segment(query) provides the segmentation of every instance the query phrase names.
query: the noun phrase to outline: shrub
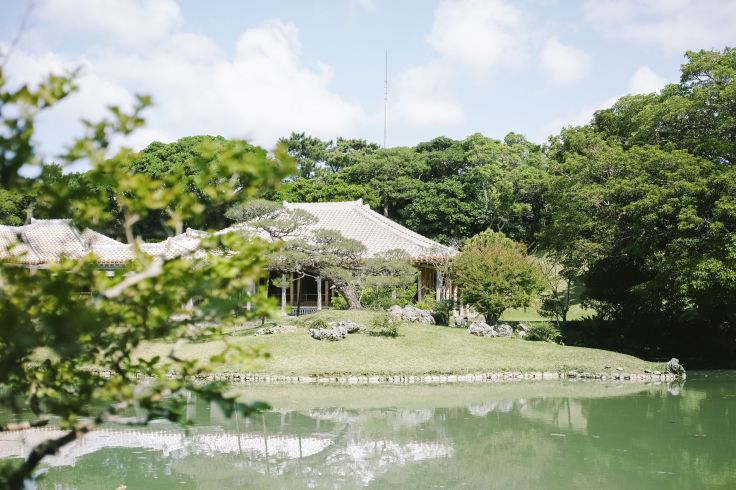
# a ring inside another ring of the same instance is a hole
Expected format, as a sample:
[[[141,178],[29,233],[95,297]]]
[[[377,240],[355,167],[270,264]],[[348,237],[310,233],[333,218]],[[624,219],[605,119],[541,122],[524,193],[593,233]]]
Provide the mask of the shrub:
[[[382,311],[395,304],[402,306],[406,306],[416,294],[416,284],[412,284],[406,287],[396,288],[370,286],[362,288],[361,293],[361,303],[365,308]]]
[[[388,314],[384,314],[379,316],[372,320],[370,325],[366,333],[371,336],[392,337],[398,337],[400,322]]]
[[[426,294],[422,300],[415,303],[415,306],[420,309],[431,311],[435,311],[437,309],[439,302],[430,294]]]
[[[305,326],[308,328],[321,329],[329,328],[329,326],[325,320],[321,319],[316,319],[311,321],[307,322]]]
[[[331,298],[330,305],[331,308],[337,310],[348,310],[348,302],[340,295],[336,294]]]
[[[459,254],[453,259],[452,268],[453,282],[462,289],[463,302],[469,304],[485,315],[486,322],[490,324],[496,323],[503,311],[509,308],[529,306],[547,286],[538,265],[529,255],[526,246],[510,239],[501,233],[486,230],[468,240]]]
[[[559,328],[555,324],[544,322],[538,323],[531,326],[524,337],[525,340],[534,341],[542,341],[546,342],[557,343],[561,336]]]

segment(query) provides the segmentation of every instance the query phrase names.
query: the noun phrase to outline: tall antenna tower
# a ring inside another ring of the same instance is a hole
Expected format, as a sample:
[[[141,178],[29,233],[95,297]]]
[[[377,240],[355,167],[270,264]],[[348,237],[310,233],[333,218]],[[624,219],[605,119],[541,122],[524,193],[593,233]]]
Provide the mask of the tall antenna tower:
[[[385,54],[385,69],[384,92],[384,116],[383,147],[386,148],[387,136],[387,115],[388,93],[388,59],[387,48]]]

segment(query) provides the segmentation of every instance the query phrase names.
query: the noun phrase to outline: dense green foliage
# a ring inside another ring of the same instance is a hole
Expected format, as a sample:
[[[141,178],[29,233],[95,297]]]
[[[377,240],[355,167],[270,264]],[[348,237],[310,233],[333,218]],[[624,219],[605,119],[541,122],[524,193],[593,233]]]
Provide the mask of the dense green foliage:
[[[390,315],[384,313],[373,318],[365,334],[372,336],[393,338],[398,337],[401,322]]]
[[[539,322],[530,326],[524,337],[524,340],[533,341],[540,341],[554,343],[558,342],[561,336],[560,330],[555,324],[544,322]]]
[[[567,129],[550,141],[550,191],[546,199],[550,215],[540,239],[549,256],[560,263],[569,277],[577,275],[582,281],[584,298],[595,306],[602,318],[614,321],[618,333],[609,335],[614,347],[643,350],[654,356],[674,351],[703,360],[708,355],[731,360],[736,352],[736,170],[733,163],[736,134],[736,51],[727,48],[724,52],[688,52],[680,83],[668,85],[658,94],[624,97],[610,109],[598,112],[590,126]]]
[[[336,145],[326,141],[318,145],[312,137],[307,145],[304,135],[294,135],[284,141],[305,169],[300,176],[282,187],[272,198],[280,200],[310,202],[362,199],[376,210],[422,234],[444,242],[459,242],[488,228],[503,232],[516,239],[532,242],[540,226],[546,182],[546,158],[542,148],[529,142],[521,136],[511,132],[503,142],[475,134],[461,141],[440,137],[411,148],[380,148],[362,141],[338,139]]]
[[[261,276],[270,246],[232,233],[202,238],[200,252],[155,258],[143,253],[133,225],[158,209],[168,228],[181,229],[185,220],[194,219],[203,212],[202,198],[215,207],[228,206],[241,199],[252,197],[257,188],[272,187],[290,172],[290,159],[278,148],[272,159],[241,144],[227,145],[226,153],[205,142],[197,149],[199,157],[191,162],[192,179],[182,181],[180,172],[153,177],[146,173],[128,172],[139,156],[124,148],[111,156],[108,151],[109,141],[116,135],[126,135],[144,123],[140,112],[151,103],[142,96],[131,115],[111,106],[111,117],[96,123],[86,122],[86,134],[74,141],[62,161],[72,162],[84,159],[93,167],[84,177],[62,175],[58,167],[44,167],[41,179],[22,178],[17,172],[25,164],[38,163],[32,142],[33,122],[41,111],[64,98],[74,86],[71,80],[53,76],[36,88],[6,89],[0,69],[0,117],[6,129],[0,142],[0,182],[4,187],[3,196],[32,195],[37,207],[75,219],[76,224],[112,223],[118,216],[133,257],[123,270],[111,276],[98,268],[96,257],[67,258],[38,271],[18,266],[12,256],[0,259],[0,403],[21,417],[30,410],[30,419],[1,426],[0,432],[48,424],[52,415],[66,434],[37,445],[25,461],[6,461],[0,469],[0,486],[14,489],[23,488],[39,461],[107,421],[139,426],[159,417],[186,423],[186,393],[194,393],[219,405],[225,414],[239,413],[246,415],[267,405],[260,403],[245,403],[227,394],[225,384],[195,382],[219,364],[242,365],[261,353],[223,341],[220,350],[207,358],[188,360],[179,357],[179,349],[189,341],[221,337],[223,325],[268,313],[272,304],[262,296],[244,294],[250,283]],[[174,345],[165,356],[141,360],[133,351],[146,341],[168,341]],[[8,219],[20,223],[18,212],[7,212]],[[140,375],[152,377],[150,383],[140,385]]]
[[[529,256],[524,245],[513,241],[502,234],[488,230],[468,240],[460,253],[453,260],[451,276],[455,284],[462,289],[462,301],[473,306],[485,315],[487,323],[494,324],[506,308],[528,307],[544,288],[544,279],[538,266]]]

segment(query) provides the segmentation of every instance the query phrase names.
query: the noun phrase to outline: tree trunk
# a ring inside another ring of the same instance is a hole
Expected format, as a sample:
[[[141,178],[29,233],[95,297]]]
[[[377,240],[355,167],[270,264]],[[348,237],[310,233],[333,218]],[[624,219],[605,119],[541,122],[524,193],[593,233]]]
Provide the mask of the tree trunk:
[[[335,285],[340,292],[346,300],[348,304],[349,309],[354,310],[358,310],[363,309],[359,299],[355,288],[349,285],[345,284],[340,284],[336,282]]]

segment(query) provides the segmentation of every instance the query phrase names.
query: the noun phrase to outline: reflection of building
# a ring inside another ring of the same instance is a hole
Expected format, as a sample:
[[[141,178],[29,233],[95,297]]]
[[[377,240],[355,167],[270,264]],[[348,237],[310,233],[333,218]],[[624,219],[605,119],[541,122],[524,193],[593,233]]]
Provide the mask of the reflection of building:
[[[454,251],[405,227],[373,211],[360,200],[351,202],[303,203],[283,203],[287,209],[301,209],[315,216],[318,222],[305,227],[291,238],[301,238],[317,228],[338,231],[345,237],[359,241],[366,247],[366,256],[372,257],[391,250],[401,250],[408,255],[419,272],[417,282],[418,300],[427,294],[433,294],[440,300],[449,288],[443,284],[433,264],[439,259],[451,256]],[[43,269],[65,257],[78,258],[94,253],[100,268],[112,271],[124,267],[134,256],[133,247],[89,229],[80,232],[67,219],[47,220],[32,219],[30,224],[16,227],[0,225],[0,258],[11,258],[20,264],[30,268]],[[269,294],[282,299],[282,306],[289,304],[293,309],[299,304],[303,309],[312,310],[330,306],[332,291],[329,282],[319,278],[292,278],[288,280],[289,287],[283,290],[269,284],[265,279],[261,281],[261,287],[268,287]],[[188,229],[187,231],[157,243],[140,244],[142,251],[150,255],[168,258],[196,252],[201,238],[207,236],[205,232]],[[253,230],[237,225],[218,232],[243,231],[253,234]],[[295,296],[298,290],[301,300]]]
[[[453,446],[440,442],[416,440],[398,440],[364,437],[360,420],[354,420],[354,426],[341,425],[329,430],[307,434],[279,433],[257,421],[251,421],[248,430],[243,432],[210,426],[192,428],[188,434],[182,429],[168,425],[157,430],[153,427],[141,428],[105,428],[92,431],[79,440],[62,448],[58,454],[44,459],[43,464],[52,467],[76,466],[80,459],[104,449],[138,449],[158,452],[173,461],[181,461],[185,467],[192,461],[205,461],[205,465],[226,464],[267,477],[283,475],[298,468],[317,480],[339,477],[365,485],[394,466],[433,459],[450,457],[453,453]],[[64,435],[64,430],[41,428],[0,434],[0,459],[26,456],[39,442]]]

